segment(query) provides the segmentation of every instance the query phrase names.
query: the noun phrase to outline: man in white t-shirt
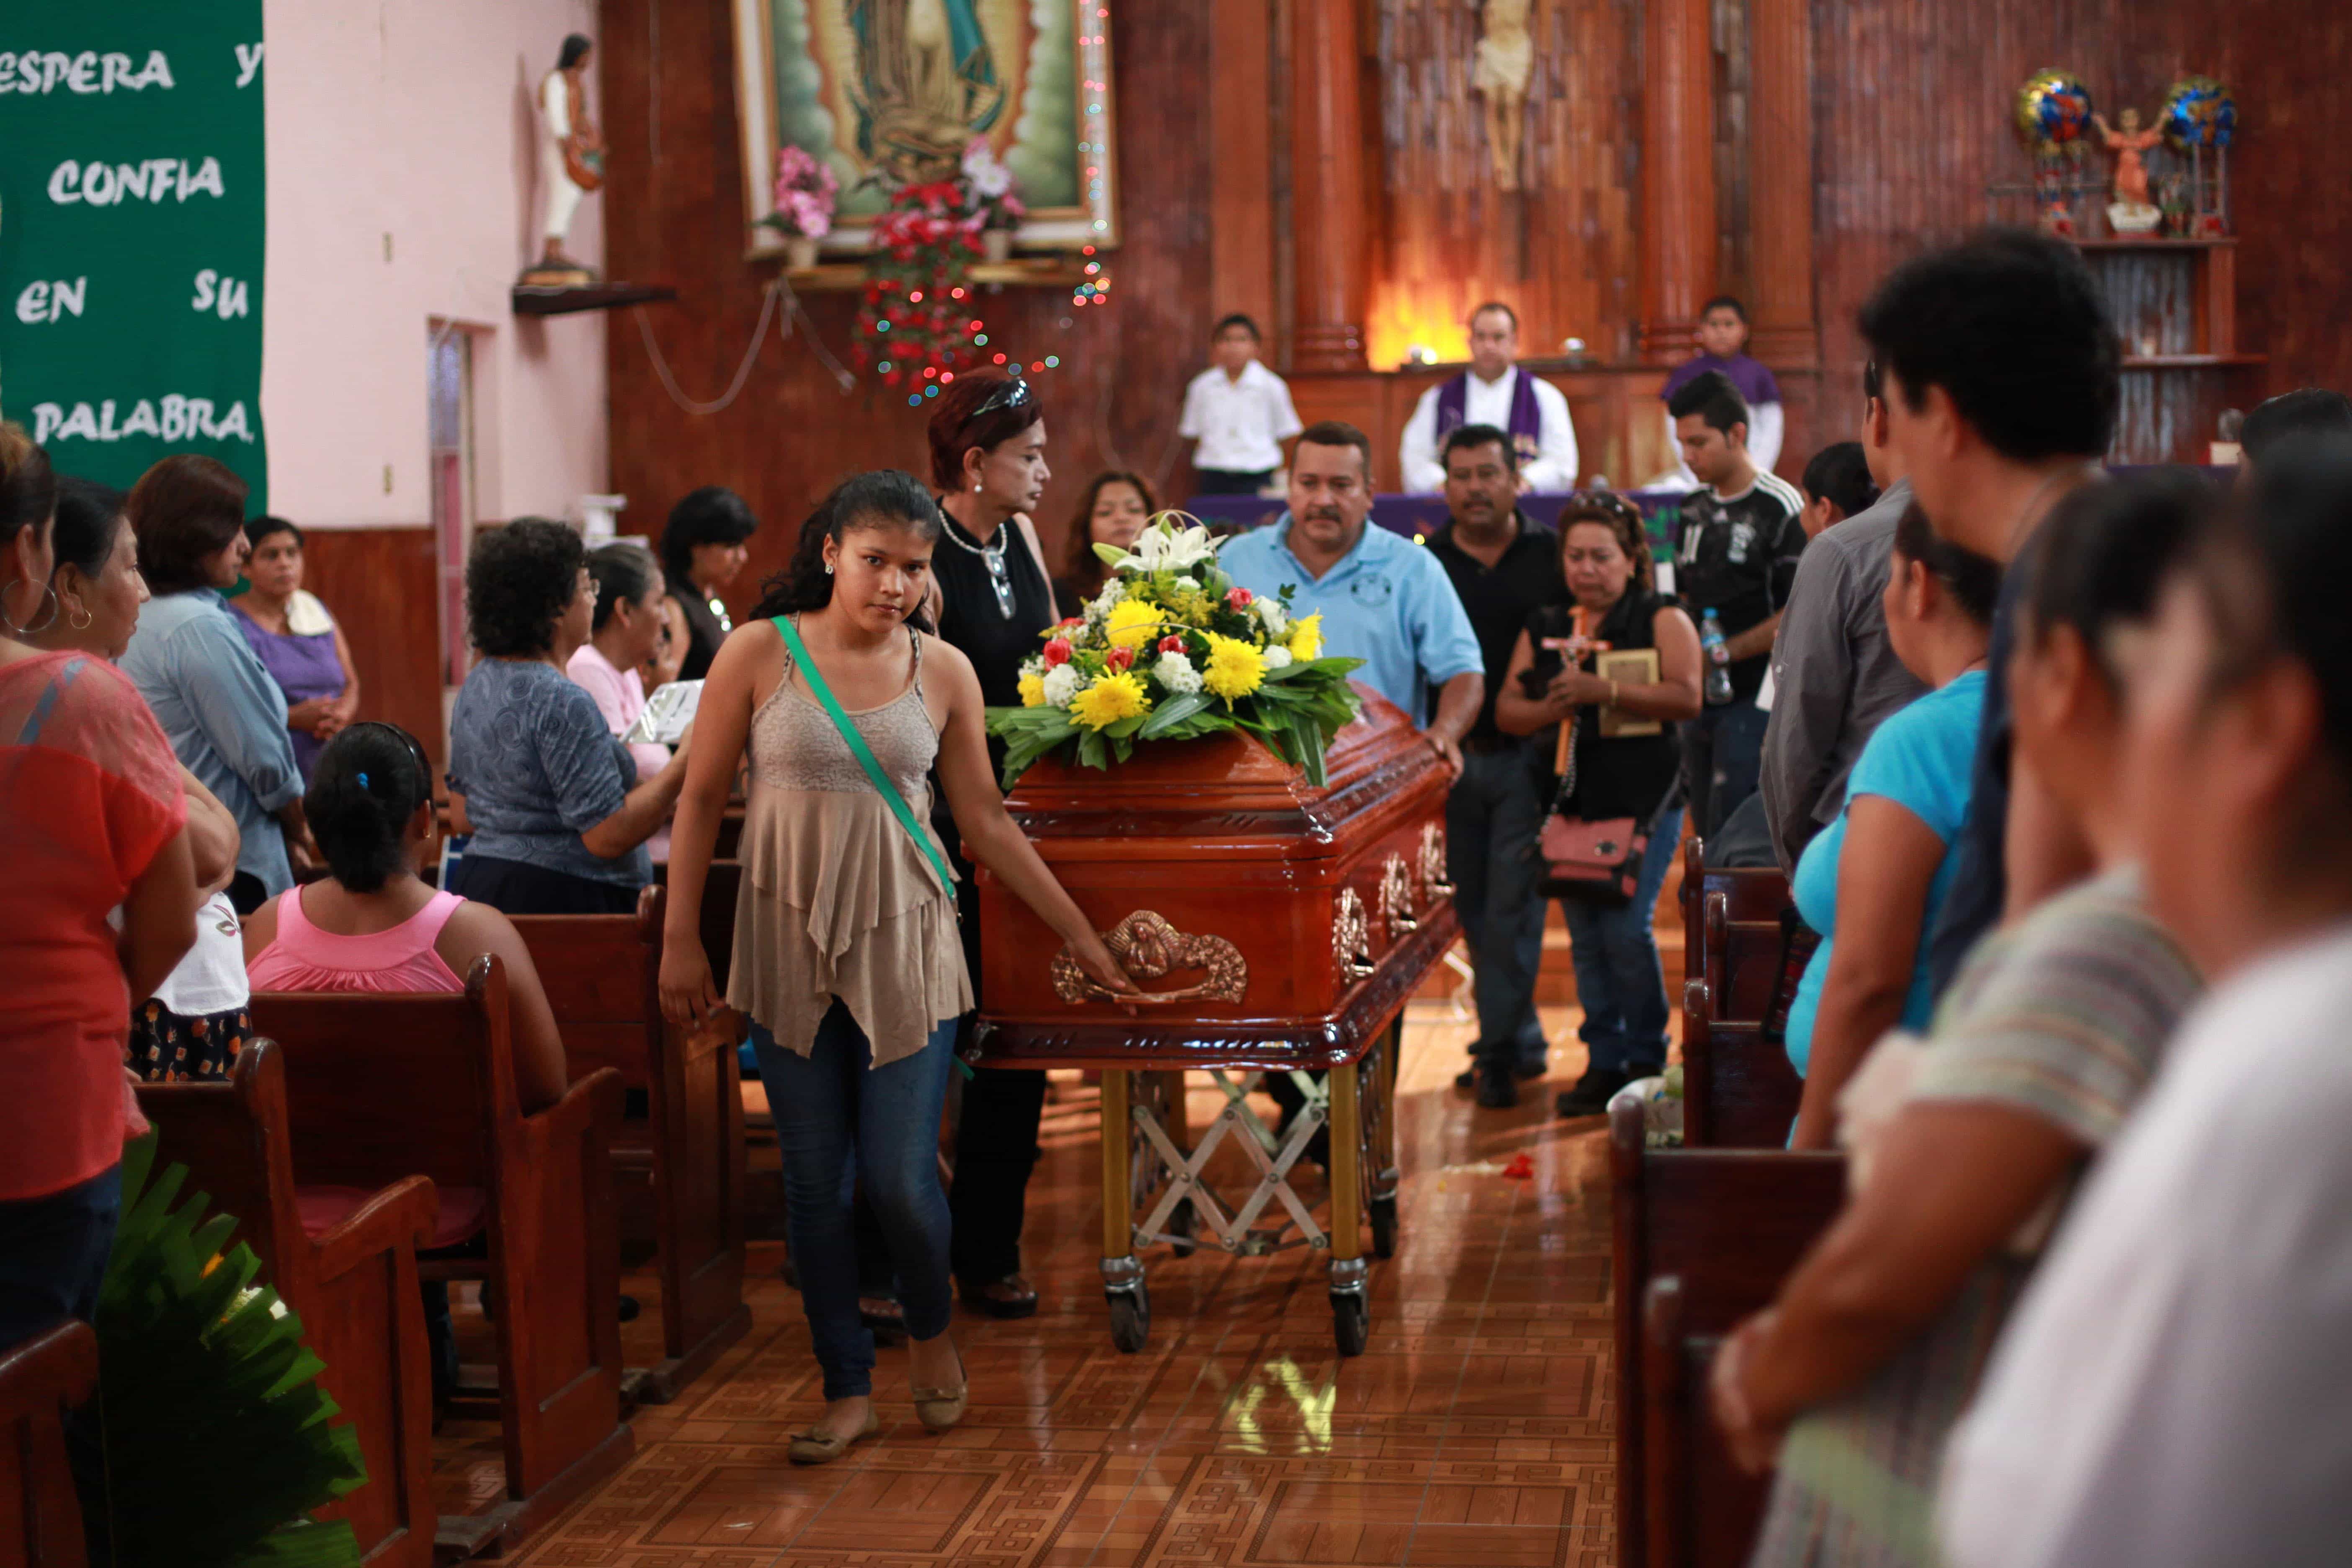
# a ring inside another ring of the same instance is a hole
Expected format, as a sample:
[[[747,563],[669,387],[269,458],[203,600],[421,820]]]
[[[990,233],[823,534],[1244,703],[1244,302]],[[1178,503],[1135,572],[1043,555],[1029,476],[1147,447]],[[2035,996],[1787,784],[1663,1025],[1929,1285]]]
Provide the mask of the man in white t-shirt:
[[[1453,430],[1466,425],[1486,425],[1503,430],[1512,438],[1520,493],[1573,490],[1579,472],[1579,451],[1566,398],[1559,388],[1516,365],[1519,344],[1517,319],[1509,305],[1492,300],[1475,308],[1468,321],[1470,368],[1423,393],[1399,445],[1403,489],[1415,494],[1439,494],[1446,481],[1442,445]]]
[[[1267,490],[1284,462],[1282,444],[1303,430],[1286,383],[1257,359],[1261,340],[1257,326],[1249,316],[1234,312],[1219,320],[1213,333],[1213,364],[1196,376],[1188,386],[1178,434],[1197,443],[1193,455],[1196,493],[1206,495],[1256,495]]]

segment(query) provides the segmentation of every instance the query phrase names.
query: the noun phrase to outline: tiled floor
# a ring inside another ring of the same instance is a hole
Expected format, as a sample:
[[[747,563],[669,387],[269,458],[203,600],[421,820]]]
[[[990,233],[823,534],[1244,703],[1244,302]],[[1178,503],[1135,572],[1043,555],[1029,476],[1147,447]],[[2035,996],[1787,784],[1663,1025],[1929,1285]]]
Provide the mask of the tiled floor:
[[[1568,1009],[1545,1009],[1556,1048],[1550,1083],[1530,1086],[1517,1113],[1477,1112],[1451,1084],[1468,1032],[1442,1006],[1419,1003],[1411,1017],[1398,1099],[1404,1184],[1398,1255],[1374,1267],[1369,1352],[1346,1362],[1335,1354],[1320,1255],[1301,1249],[1265,1259],[1149,1254],[1154,1324],[1145,1351],[1124,1356],[1110,1346],[1099,1280],[1093,1090],[1060,1074],[1030,1210],[1028,1257],[1045,1301],[1038,1318],[1008,1325],[961,1315],[956,1328],[971,1379],[971,1414],[955,1432],[933,1437],[912,1420],[902,1351],[884,1351],[877,1391],[886,1432],[829,1468],[792,1468],[783,1442],[818,1409],[817,1379],[796,1297],[776,1277],[779,1246],[754,1245],[753,1333],[674,1405],[636,1414],[637,1455],[623,1473],[537,1538],[517,1561],[541,1568],[1122,1568],[1147,1563],[1244,1565],[1460,1564],[1466,1568],[1599,1568],[1612,1562],[1607,1166],[1598,1121],[1566,1129],[1548,1116],[1550,1093],[1582,1067]],[[438,1482],[450,1511],[499,1489],[495,1430],[467,1427],[441,1440]],[[627,1331],[637,1360],[657,1341],[651,1278],[638,1279],[648,1313]],[[1523,1149],[1534,1156],[1531,1180],[1492,1173]],[[1221,1103],[1203,1080],[1192,1104],[1196,1127]]]

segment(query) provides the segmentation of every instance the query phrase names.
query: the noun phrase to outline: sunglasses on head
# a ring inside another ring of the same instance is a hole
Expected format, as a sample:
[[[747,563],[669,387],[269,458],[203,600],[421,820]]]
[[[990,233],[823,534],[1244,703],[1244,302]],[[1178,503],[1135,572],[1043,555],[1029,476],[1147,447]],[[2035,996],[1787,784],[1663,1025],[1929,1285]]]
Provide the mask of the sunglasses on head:
[[[975,417],[1001,410],[1016,409],[1026,405],[1033,400],[1033,393],[1025,379],[1016,376],[989,395],[974,412]]]
[[[1599,508],[1638,523],[1643,521],[1639,508],[1623,496],[1614,491],[1602,489],[1580,489],[1570,493],[1563,503],[1562,513],[1583,507]]]

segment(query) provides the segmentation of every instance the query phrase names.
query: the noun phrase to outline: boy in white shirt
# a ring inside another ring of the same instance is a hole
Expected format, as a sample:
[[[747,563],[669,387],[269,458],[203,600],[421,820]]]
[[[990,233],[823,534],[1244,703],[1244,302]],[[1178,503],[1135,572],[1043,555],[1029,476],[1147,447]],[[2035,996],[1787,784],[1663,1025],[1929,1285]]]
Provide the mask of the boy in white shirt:
[[[1249,316],[1234,312],[1220,319],[1213,332],[1213,364],[1189,382],[1178,434],[1198,442],[1193,456],[1197,493],[1206,495],[1256,495],[1267,489],[1285,460],[1281,444],[1304,429],[1284,381],[1256,360],[1261,341],[1258,327]]]

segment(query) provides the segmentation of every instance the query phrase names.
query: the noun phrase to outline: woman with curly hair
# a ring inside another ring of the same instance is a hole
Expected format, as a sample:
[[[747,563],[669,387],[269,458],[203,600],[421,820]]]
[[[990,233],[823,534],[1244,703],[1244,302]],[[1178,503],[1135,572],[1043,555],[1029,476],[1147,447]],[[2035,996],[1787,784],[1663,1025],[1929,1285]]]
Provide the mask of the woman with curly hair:
[[[667,820],[684,780],[688,748],[683,743],[669,764],[640,783],[635,760],[610,730],[593,696],[565,673],[571,655],[590,638],[597,592],[580,537],[562,523],[528,517],[478,535],[466,567],[467,610],[472,643],[483,656],[467,677],[452,713],[449,783],[474,837],[452,879],[451,891],[511,915],[629,913],[653,873],[646,843]]]
[[[917,1416],[928,1430],[945,1431],[964,1413],[967,1384],[950,1336],[950,1212],[939,1183],[936,1144],[959,1020],[973,1001],[955,913],[960,881],[929,821],[934,776],[968,853],[1027,904],[1097,983],[1118,994],[1135,989],[1004,808],[984,737],[985,696],[970,657],[927,630],[923,611],[942,527],[939,506],[912,476],[885,469],[845,481],[806,523],[792,568],[770,584],[754,620],[731,633],[713,664],[698,711],[708,732],[697,754],[673,838],[659,988],[665,1014],[678,1025],[698,1023],[723,1003],[747,1017],[781,1145],[791,1241],[827,1406],[812,1428],[791,1437],[793,1463],[827,1463],[879,1429],[871,1401],[875,1340],[860,1321],[858,1269],[845,1179],[852,1170],[887,1244],[912,1342],[908,1375]],[[747,747],[751,774],[732,965],[723,999],[702,943],[699,914],[720,816]]]
[[[1548,789],[1551,810],[1589,821],[1631,817],[1649,834],[1631,900],[1601,892],[1560,898],[1584,1019],[1580,1032],[1589,1052],[1587,1071],[1555,1104],[1560,1116],[1598,1115],[1619,1087],[1664,1067],[1669,1011],[1654,932],[1654,908],[1680,836],[1681,810],[1674,801],[1681,764],[1675,726],[1697,716],[1701,706],[1699,642],[1689,616],[1672,598],[1657,594],[1643,522],[1630,501],[1602,491],[1571,496],[1557,521],[1567,599],[1534,611],[1519,638],[1496,701],[1496,722],[1507,734],[1533,735],[1575,721],[1567,788]],[[1634,683],[1598,676],[1575,653],[1579,643],[1617,650],[1655,648],[1658,661],[1654,681]],[[1611,719],[1631,720],[1630,733],[1612,734]]]

